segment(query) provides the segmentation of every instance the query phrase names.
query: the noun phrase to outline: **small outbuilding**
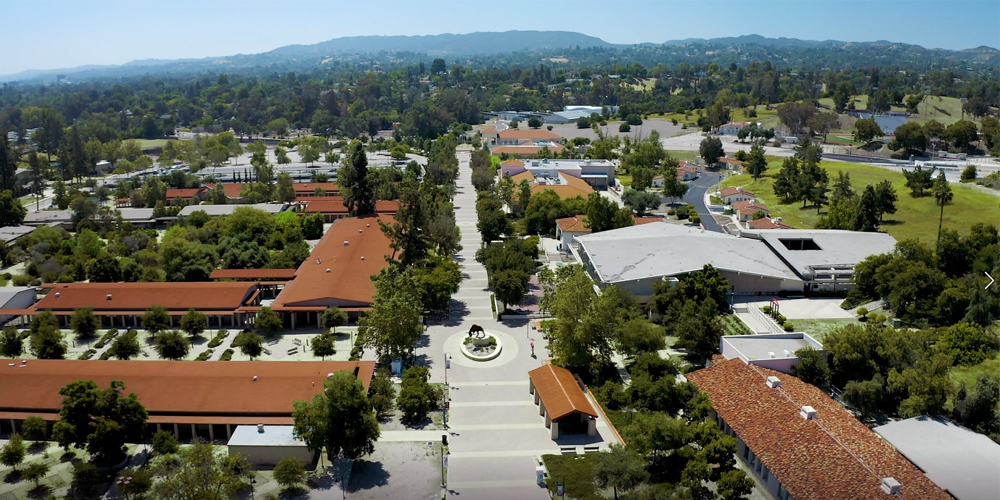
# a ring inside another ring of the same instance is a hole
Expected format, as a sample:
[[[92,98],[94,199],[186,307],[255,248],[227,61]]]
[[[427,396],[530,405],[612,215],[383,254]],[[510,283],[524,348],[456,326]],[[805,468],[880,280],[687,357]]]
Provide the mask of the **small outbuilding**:
[[[561,432],[565,434],[581,434],[585,431],[588,436],[597,436],[596,425],[597,413],[584,392],[582,385],[569,370],[549,364],[529,371],[530,393],[534,395],[534,401],[539,407],[540,414],[544,417],[546,427],[551,429],[551,439],[558,439]]]
[[[311,464],[314,458],[314,453],[308,449],[304,442],[294,437],[293,432],[293,426],[259,424],[255,426],[249,425],[238,425],[228,442],[229,455],[238,454],[245,456],[253,465],[276,465],[283,457],[296,457],[301,459],[307,464]]]

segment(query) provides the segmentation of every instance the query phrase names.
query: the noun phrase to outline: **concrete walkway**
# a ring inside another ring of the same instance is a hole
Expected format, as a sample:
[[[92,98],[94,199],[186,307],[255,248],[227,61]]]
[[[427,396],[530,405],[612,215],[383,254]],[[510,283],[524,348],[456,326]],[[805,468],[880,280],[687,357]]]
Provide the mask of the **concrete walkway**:
[[[554,441],[530,395],[527,372],[544,362],[547,343],[537,331],[530,329],[528,318],[508,314],[501,323],[493,319],[486,271],[475,259],[475,251],[481,247],[481,237],[476,228],[475,191],[471,184],[470,153],[459,151],[460,171],[454,203],[456,222],[460,229],[462,250],[456,257],[464,279],[452,300],[450,315],[432,322],[416,351],[418,361],[430,368],[432,381],[444,383],[446,375],[450,387],[451,407],[448,413],[450,453],[449,457],[448,486],[450,497],[466,500],[491,499],[548,499],[547,489],[535,483],[536,456],[549,453],[559,454],[561,445],[604,445],[603,439],[580,436]],[[459,348],[472,324],[479,325],[502,342],[502,352],[495,360],[478,362],[464,357]],[[604,436],[611,434],[604,423],[597,428]],[[445,375],[445,359],[450,355],[450,368]],[[532,342],[538,358],[532,357]]]

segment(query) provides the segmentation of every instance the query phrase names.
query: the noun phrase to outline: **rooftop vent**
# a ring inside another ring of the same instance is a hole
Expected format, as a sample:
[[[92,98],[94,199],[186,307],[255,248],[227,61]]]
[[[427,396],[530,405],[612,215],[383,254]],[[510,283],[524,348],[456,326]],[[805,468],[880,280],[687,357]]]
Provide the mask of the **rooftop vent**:
[[[260,423],[258,424],[257,425],[257,429],[258,433],[264,433],[265,431],[265,429],[264,424]]]
[[[331,373],[328,373],[327,378],[330,378],[334,376],[335,374],[333,372],[329,372]]]
[[[768,376],[766,382],[766,383],[769,388],[777,388],[781,386],[781,383],[779,378],[775,376]]]
[[[362,233],[364,231],[361,229],[359,229],[359,233]]]
[[[768,352],[768,356],[771,360],[772,359],[776,358],[776,356],[774,352]]]
[[[112,293],[111,295],[110,293],[106,295],[106,299],[109,300],[113,299],[112,298]]]
[[[892,477],[887,477],[882,479],[881,488],[884,493],[892,495],[899,494],[901,489],[901,484],[897,480]]]
[[[343,245],[345,246],[349,246],[349,242],[348,240],[344,240]]]
[[[61,296],[60,292],[56,292],[55,295],[56,298],[59,298]]]
[[[256,382],[256,381],[260,380],[257,378],[259,377],[255,375],[252,380]]]
[[[784,357],[787,358],[792,357],[792,355],[789,350],[784,350],[783,353]]]
[[[815,419],[817,414],[816,410],[810,406],[806,405],[801,407],[800,414],[804,419],[809,420]]]
[[[329,269],[328,267],[326,270],[326,273],[330,273],[331,271],[330,267]]]
[[[365,257],[363,256],[361,256],[361,260],[365,260]]]
[[[370,223],[369,223],[365,225],[367,226],[365,227],[370,227]]]

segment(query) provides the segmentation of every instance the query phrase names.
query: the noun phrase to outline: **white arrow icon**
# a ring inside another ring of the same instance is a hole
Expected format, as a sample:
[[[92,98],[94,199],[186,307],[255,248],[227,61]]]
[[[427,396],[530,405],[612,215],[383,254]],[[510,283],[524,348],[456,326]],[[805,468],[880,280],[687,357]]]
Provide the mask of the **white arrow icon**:
[[[984,288],[988,289],[995,281],[995,279],[987,272],[986,271],[986,276],[990,278],[991,282]]]

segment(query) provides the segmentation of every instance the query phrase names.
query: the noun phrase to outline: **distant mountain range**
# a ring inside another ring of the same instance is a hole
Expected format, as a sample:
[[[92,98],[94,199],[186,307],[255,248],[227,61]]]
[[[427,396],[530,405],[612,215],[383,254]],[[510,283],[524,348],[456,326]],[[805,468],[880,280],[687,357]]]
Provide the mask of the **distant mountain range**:
[[[75,80],[111,77],[121,77],[160,73],[186,73],[208,71],[235,71],[261,67],[274,71],[300,70],[313,68],[330,60],[352,55],[403,53],[413,56],[423,54],[429,57],[487,57],[522,53],[545,52],[555,56],[559,50],[576,49],[639,50],[643,48],[667,48],[671,46],[756,47],[774,50],[842,49],[849,47],[891,47],[930,52],[960,60],[997,61],[1000,51],[989,47],[981,47],[964,51],[948,51],[886,41],[865,42],[815,41],[790,38],[768,38],[758,35],[704,39],[671,40],[663,43],[613,44],[596,37],[574,32],[560,31],[507,31],[419,36],[362,36],[338,38],[310,45],[289,45],[259,54],[172,60],[149,59],[133,61],[122,65],[88,66],[50,70],[30,70],[0,77],[0,82],[33,80],[52,81],[60,74]]]

